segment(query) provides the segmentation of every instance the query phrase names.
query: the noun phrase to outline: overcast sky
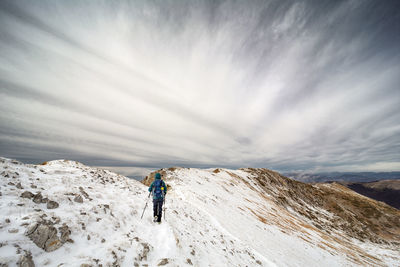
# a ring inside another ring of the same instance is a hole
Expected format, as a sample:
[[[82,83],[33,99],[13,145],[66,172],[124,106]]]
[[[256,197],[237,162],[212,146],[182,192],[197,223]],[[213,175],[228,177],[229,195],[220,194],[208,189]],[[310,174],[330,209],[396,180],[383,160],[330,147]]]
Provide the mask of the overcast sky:
[[[89,165],[112,166],[163,167],[174,165],[200,167],[263,167],[284,171],[374,170],[385,171],[400,170],[400,1],[330,1],[44,1],[4,1],[0,2],[0,155],[28,162],[37,162],[63,158],[77,160]]]

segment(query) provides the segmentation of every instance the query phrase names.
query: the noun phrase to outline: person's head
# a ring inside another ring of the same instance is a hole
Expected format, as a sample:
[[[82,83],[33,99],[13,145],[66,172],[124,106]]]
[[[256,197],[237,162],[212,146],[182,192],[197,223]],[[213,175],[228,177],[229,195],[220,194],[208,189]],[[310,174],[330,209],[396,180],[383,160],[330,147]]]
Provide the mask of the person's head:
[[[160,173],[156,173],[155,175],[155,179],[161,179],[161,174]]]

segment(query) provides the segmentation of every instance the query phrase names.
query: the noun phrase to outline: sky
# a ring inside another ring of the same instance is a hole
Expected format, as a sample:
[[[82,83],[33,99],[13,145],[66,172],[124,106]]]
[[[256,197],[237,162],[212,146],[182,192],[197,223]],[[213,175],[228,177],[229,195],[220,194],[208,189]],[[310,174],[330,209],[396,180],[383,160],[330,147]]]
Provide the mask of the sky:
[[[72,159],[94,166],[154,168],[173,166],[198,167],[262,167],[282,171],[399,171],[400,164],[400,1],[368,1],[84,1],[5,1],[0,1],[0,156],[13,158],[32,163],[56,159]]]

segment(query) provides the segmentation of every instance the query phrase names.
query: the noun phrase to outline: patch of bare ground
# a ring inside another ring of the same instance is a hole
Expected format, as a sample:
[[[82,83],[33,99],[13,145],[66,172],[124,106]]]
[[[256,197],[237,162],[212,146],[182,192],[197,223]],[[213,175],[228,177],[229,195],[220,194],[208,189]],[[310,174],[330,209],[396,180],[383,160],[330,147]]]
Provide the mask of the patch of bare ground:
[[[270,207],[272,202],[280,216],[274,216],[272,212],[262,208],[262,203],[253,203],[258,209],[246,207],[259,221],[268,224],[273,224],[281,228],[285,233],[295,234],[305,241],[307,236],[312,240],[308,232],[318,233],[325,242],[319,243],[321,247],[331,253],[340,253],[346,255],[354,264],[382,266],[382,262],[377,258],[365,252],[351,241],[352,238],[365,242],[372,242],[391,249],[400,248],[400,211],[385,204],[363,196],[337,183],[327,184],[308,184],[293,180],[283,176],[276,172],[265,169],[240,169],[250,174],[248,180],[228,171],[233,180],[240,181],[258,194],[263,200],[268,201]],[[246,202],[252,202],[248,198]]]
[[[265,169],[241,169],[251,174],[251,179],[257,183],[258,189],[251,185],[252,190],[260,190],[262,194],[272,196],[272,200],[279,206],[293,210],[302,217],[308,219],[317,228],[328,233],[332,231],[342,231],[352,237],[363,241],[367,240],[376,243],[383,244],[396,243],[400,242],[400,211],[385,204],[368,198],[358,194],[338,184],[334,183],[327,186],[312,185],[293,180],[283,176],[278,173]],[[246,184],[250,184],[247,180]]]

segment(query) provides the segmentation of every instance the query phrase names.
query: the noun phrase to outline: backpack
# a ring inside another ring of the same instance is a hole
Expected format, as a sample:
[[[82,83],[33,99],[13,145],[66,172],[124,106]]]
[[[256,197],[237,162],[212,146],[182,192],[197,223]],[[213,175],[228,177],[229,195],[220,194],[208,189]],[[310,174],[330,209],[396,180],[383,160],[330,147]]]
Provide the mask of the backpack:
[[[163,198],[164,196],[164,190],[163,192],[162,187],[163,181],[161,179],[157,179],[156,181],[155,179],[153,193],[154,198],[159,199]]]

